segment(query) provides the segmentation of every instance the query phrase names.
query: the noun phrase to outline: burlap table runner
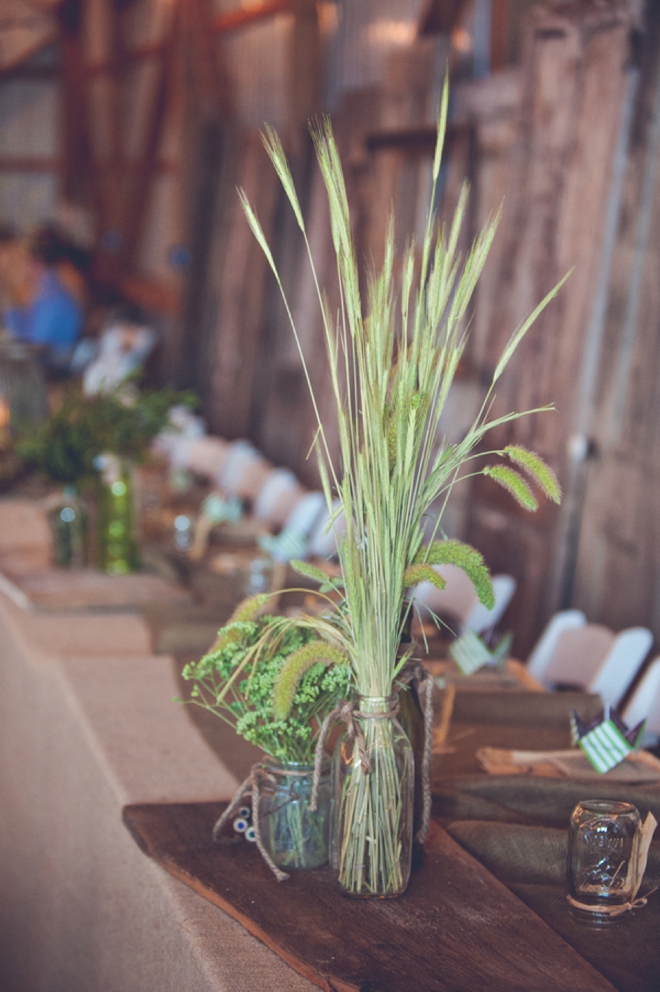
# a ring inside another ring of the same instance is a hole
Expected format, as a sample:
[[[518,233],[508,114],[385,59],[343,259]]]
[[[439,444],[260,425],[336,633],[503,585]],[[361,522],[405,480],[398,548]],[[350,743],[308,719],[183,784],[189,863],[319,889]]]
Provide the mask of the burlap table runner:
[[[607,926],[584,924],[574,918],[566,901],[567,826],[576,803],[589,798],[609,798],[632,802],[644,818],[650,810],[660,823],[660,785],[633,785],[601,778],[595,782],[521,775],[488,775],[477,770],[476,749],[485,746],[537,749],[569,747],[568,715],[573,707],[587,717],[596,713],[599,700],[578,694],[466,694],[458,696],[448,740],[451,750],[437,757],[434,779],[434,812],[456,840],[472,854],[622,992],[660,992],[660,893],[653,894],[645,907],[626,914]],[[660,883],[660,836],[652,845],[641,895]]]
[[[658,992],[660,985],[660,896],[655,892],[646,906],[619,917],[613,924],[599,927],[579,922],[572,916],[566,901],[566,875],[567,833],[565,829],[476,821],[455,821],[448,826],[450,834],[608,979],[621,992]],[[660,840],[652,844],[646,873],[640,895],[660,884]]]

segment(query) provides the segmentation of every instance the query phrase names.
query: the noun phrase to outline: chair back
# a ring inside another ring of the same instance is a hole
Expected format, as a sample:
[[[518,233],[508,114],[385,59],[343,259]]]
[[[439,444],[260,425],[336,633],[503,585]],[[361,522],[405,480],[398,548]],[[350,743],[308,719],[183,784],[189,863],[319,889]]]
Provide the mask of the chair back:
[[[460,631],[471,630],[477,633],[482,633],[494,627],[502,616],[515,591],[516,583],[513,577],[504,574],[493,576],[493,585],[495,596],[495,607],[490,611],[480,603],[473,585],[464,570],[457,565],[435,565],[435,570],[445,579],[446,585],[441,591],[432,582],[422,582],[415,589],[413,595],[414,606],[424,620],[431,613],[441,616],[451,615],[457,618],[460,623]]]
[[[589,691],[600,695],[606,705],[618,706],[639,670],[651,647],[653,640],[652,632],[642,627],[634,627],[623,631],[615,637],[611,649],[587,686]]]
[[[272,528],[278,528],[282,526],[296,502],[300,500],[304,492],[296,477],[290,470],[282,468],[275,468],[268,473],[254,501],[253,512],[254,518]]]
[[[415,588],[412,597],[415,609],[424,620],[432,613],[440,616],[453,615],[460,621],[461,629],[471,611],[478,602],[473,585],[463,569],[457,565],[444,565],[434,566],[436,571],[442,576],[446,584],[444,589],[438,589],[432,582],[421,582]]]
[[[294,505],[285,522],[283,530],[298,533],[308,538],[316,526],[326,508],[325,496],[319,490],[305,493]]]
[[[586,625],[586,617],[580,610],[565,610],[557,613],[551,618],[529,657],[527,663],[527,670],[532,677],[542,684],[546,684],[546,671],[555,653],[558,640],[565,631],[578,629]]]
[[[623,718],[629,727],[633,727],[642,721],[646,719],[646,733],[657,738],[660,733],[660,657],[658,657],[648,666],[623,713]]]
[[[331,516],[326,506],[326,510],[321,516],[311,533],[309,549],[310,556],[326,559],[331,558],[337,554],[338,544],[346,532],[346,521],[342,512],[335,519],[331,527],[327,527]],[[338,499],[333,502],[332,513],[335,513],[342,502]]]
[[[492,578],[495,601],[494,607],[490,610],[475,598],[475,602],[464,622],[463,629],[482,633],[495,628],[506,610],[516,590],[516,580],[508,574],[497,574]]]

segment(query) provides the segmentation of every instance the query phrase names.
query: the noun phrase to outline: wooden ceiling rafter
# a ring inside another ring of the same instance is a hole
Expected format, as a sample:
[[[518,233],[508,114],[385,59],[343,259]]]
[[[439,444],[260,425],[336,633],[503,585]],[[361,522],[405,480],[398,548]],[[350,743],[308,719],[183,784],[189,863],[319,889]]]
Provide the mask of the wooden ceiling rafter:
[[[109,45],[104,58],[92,64],[85,57],[81,18],[84,0],[61,0],[57,5],[58,36],[63,46],[63,68],[65,103],[65,147],[62,162],[65,196],[90,207],[94,213],[98,247],[98,276],[101,282],[119,285],[134,270],[152,198],[151,192],[156,176],[163,172],[161,148],[179,65],[187,65],[188,78],[205,119],[221,121],[232,118],[232,103],[229,82],[217,47],[221,35],[245,29],[284,13],[295,13],[300,0],[267,0],[262,4],[218,15],[209,0],[173,0],[169,9],[169,21],[163,41],[131,48],[126,39],[125,11],[134,0],[106,0],[109,29]],[[156,76],[141,129],[141,147],[129,159],[126,148],[126,70],[149,59],[157,61]],[[105,108],[110,147],[105,157],[94,152],[91,136],[93,119],[89,84],[92,77],[109,76],[109,98]],[[171,298],[166,309],[171,310]]]
[[[14,61],[4,66],[0,67],[0,81],[20,73],[27,62],[38,55],[47,48],[58,40],[58,33],[55,28],[51,33],[47,35],[37,43],[21,54],[21,56]]]
[[[450,35],[455,28],[459,25],[467,8],[473,4],[475,0],[428,0],[419,22],[418,33],[419,37],[438,34]]]
[[[248,28],[278,15],[294,12],[296,0],[266,0],[268,1],[255,7],[243,8],[227,14],[214,15],[210,23],[210,30],[217,35],[227,34]],[[159,42],[138,46],[123,52],[123,65],[157,57],[162,53],[163,44]],[[114,71],[118,65],[111,59],[105,59],[88,65],[86,71],[88,75],[94,75]]]
[[[175,41],[180,21],[179,7],[175,6],[172,11],[166,42],[161,55],[160,64],[144,132],[144,138],[135,175],[124,196],[124,207],[121,226],[122,245],[119,262],[122,269],[130,269],[134,266],[150,203],[150,193],[156,173],[156,165],[163,135],[172,88],[172,67],[175,54]]]

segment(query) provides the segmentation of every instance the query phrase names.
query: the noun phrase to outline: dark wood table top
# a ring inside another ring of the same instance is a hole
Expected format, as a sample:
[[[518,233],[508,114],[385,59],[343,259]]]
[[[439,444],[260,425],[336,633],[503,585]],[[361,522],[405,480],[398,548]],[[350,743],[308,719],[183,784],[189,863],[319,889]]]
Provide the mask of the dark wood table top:
[[[345,897],[337,889],[331,869],[294,873],[288,882],[277,883],[253,844],[213,845],[211,827],[223,808],[223,804],[132,805],[124,810],[124,821],[142,849],[165,869],[239,921],[305,977],[328,992],[561,992],[612,992],[613,986],[479,863],[457,845],[444,830],[434,824],[421,865],[413,872],[407,892],[396,900],[356,900]]]

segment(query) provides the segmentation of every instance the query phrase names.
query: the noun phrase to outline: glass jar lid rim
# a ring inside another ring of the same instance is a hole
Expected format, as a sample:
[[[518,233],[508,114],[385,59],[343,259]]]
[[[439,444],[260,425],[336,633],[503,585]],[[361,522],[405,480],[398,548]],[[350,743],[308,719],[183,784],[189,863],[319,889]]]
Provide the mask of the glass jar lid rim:
[[[284,761],[267,756],[263,760],[264,767],[269,770],[282,770],[291,769],[299,771],[308,771],[313,774],[314,768],[314,763],[290,761]],[[323,768],[329,761],[329,757],[324,754],[323,761]]]
[[[586,799],[579,802],[579,807],[595,813],[635,813],[639,815],[637,808],[632,804],[623,800],[601,799]]]

